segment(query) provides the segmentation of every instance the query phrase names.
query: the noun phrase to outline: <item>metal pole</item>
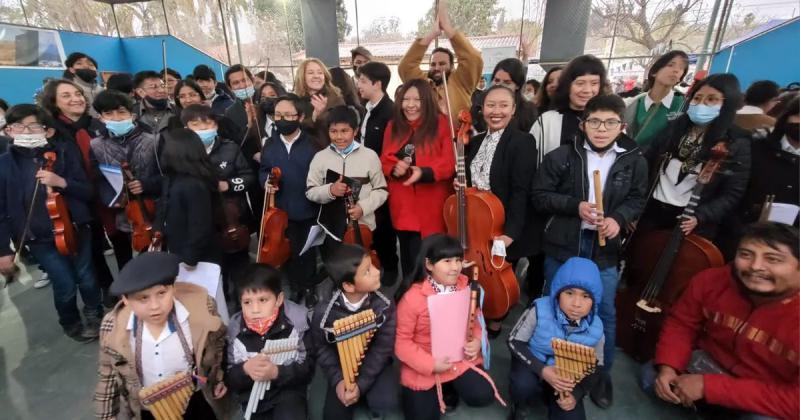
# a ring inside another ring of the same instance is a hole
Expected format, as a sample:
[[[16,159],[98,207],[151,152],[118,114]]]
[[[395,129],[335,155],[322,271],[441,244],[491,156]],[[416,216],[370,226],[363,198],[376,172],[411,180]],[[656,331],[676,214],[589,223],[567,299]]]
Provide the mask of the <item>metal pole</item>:
[[[709,46],[711,39],[712,34],[714,30],[714,25],[719,11],[721,0],[715,0],[711,16],[706,32],[704,39],[702,53],[709,53]],[[706,56],[702,55],[698,60],[696,67],[696,71],[704,69],[706,60]]]
[[[112,14],[114,19],[115,25],[117,32],[118,37],[121,37],[121,33],[119,27],[117,17],[115,10],[115,6],[112,2],[111,6]]]
[[[726,0],[725,6],[723,8],[722,18],[721,18],[716,39],[714,44],[712,53],[718,51],[721,46],[723,42],[729,18],[732,11],[734,0]]]
[[[228,61],[228,65],[231,65],[232,63],[229,45],[229,42],[227,34],[227,29],[225,21],[225,16],[221,1],[222,0],[218,0],[218,6],[220,11],[220,15],[222,26],[226,50]]]
[[[243,65],[243,56],[241,46],[237,15],[235,9],[229,11],[233,21],[235,38],[236,38],[238,57],[239,55],[239,63]]]
[[[521,59],[524,55],[523,32],[525,16],[525,7],[527,0],[523,0],[522,3],[521,22],[520,26],[519,41],[519,55]],[[527,66],[527,57],[523,58],[526,58],[524,65]]]
[[[358,0],[354,0],[355,6],[355,11],[356,27],[356,31],[357,45],[360,45],[359,25],[358,8]]]
[[[23,13],[23,16],[25,20],[25,22],[27,26],[31,26],[24,6],[23,0],[19,0],[20,6]]]
[[[733,54],[734,56],[736,45],[732,45],[731,48],[731,52],[730,50],[729,55],[726,63],[725,72],[728,73],[731,65]]]
[[[438,16],[438,14],[439,0],[435,0],[434,19],[435,22],[436,20],[436,19]],[[439,46],[439,39],[438,35],[434,40],[434,48],[438,48]]]
[[[618,23],[621,6],[622,4],[620,0],[617,0],[617,9],[615,15],[614,26],[613,26],[611,42],[610,50],[608,60],[606,67],[610,68],[614,50],[616,37],[617,33]]]
[[[286,4],[287,0],[283,0],[283,5],[285,18],[286,22],[286,27],[287,45],[289,52],[289,56],[290,72],[293,78],[294,77],[294,73],[291,41],[290,34],[290,22]]]
[[[167,14],[164,0],[161,0],[162,8],[164,15],[164,19],[168,35],[171,35],[171,33],[167,16]]]

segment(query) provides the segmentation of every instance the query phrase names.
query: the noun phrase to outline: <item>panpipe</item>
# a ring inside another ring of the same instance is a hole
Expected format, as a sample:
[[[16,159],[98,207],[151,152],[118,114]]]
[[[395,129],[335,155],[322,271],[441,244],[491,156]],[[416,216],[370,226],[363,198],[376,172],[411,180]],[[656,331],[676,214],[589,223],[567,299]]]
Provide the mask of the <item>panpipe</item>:
[[[260,354],[267,355],[271,362],[276,365],[282,365],[292,363],[297,357],[297,351],[299,347],[300,338],[296,336],[291,336],[287,338],[275,340],[267,340]],[[260,402],[264,398],[266,391],[270,390],[271,381],[256,381],[252,388],[247,407],[244,414],[244,419],[249,420],[251,416],[257,409]]]
[[[596,210],[599,213],[604,213],[603,203],[602,186],[601,175],[599,170],[593,170],[593,182],[595,194]],[[606,241],[598,229],[598,244],[602,247],[606,245]]]
[[[190,372],[182,372],[152,385],[139,390],[139,397],[142,405],[149,410],[156,420],[182,420],[190,400],[195,390],[192,376]]]
[[[334,341],[336,344],[342,370],[346,390],[352,390],[354,387],[359,368],[364,357],[369,344],[379,326],[376,320],[376,315],[372,309],[368,309],[357,313],[334,321],[333,325]]]
[[[569,379],[577,383],[587,376],[593,373],[597,366],[597,361],[595,348],[571,342],[562,339],[554,338],[550,341],[554,353],[557,373],[561,378]]]

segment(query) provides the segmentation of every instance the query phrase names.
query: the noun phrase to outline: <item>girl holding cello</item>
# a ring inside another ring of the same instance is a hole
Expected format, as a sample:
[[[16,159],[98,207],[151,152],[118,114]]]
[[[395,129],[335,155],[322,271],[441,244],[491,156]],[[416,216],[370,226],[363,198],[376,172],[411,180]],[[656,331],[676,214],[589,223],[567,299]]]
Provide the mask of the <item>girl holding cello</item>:
[[[385,131],[381,161],[389,192],[388,202],[393,226],[397,231],[403,277],[407,284],[423,239],[432,234],[445,232],[443,213],[444,202],[452,192],[451,185],[455,170],[455,164],[452,141],[450,137],[449,122],[446,116],[440,112],[430,84],[421,79],[413,79],[402,86],[397,96],[400,106],[395,106],[393,119],[389,122]]]
[[[26,245],[51,280],[55,306],[60,325],[67,336],[78,342],[88,342],[97,338],[103,313],[100,290],[95,280],[91,254],[91,216],[88,204],[91,198],[91,186],[86,177],[78,150],[62,140],[54,138],[55,133],[50,115],[40,107],[28,103],[12,107],[5,115],[7,122],[3,132],[14,140],[8,152],[0,156],[0,273],[9,276],[16,272],[15,255],[9,245],[13,242],[17,251]],[[86,324],[82,322],[76,298],[80,292]]]

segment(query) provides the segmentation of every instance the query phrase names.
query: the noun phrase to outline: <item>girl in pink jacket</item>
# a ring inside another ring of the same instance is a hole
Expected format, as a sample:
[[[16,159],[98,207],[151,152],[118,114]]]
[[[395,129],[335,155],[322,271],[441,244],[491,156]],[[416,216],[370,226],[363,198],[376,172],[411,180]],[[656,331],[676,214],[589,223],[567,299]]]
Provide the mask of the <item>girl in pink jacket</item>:
[[[438,419],[448,406],[453,409],[460,398],[469,406],[479,407],[489,405],[495,397],[504,405],[491,378],[483,369],[482,344],[485,340],[482,315],[478,309],[477,317],[481,322],[473,322],[472,340],[465,342],[463,360],[452,363],[445,359],[436,360],[432,354],[431,345],[431,320],[428,308],[428,297],[438,294],[452,293],[469,287],[469,279],[461,273],[463,266],[463,250],[458,240],[443,234],[435,234],[423,240],[416,268],[411,278],[415,280],[404,294],[397,307],[397,329],[395,345],[395,353],[401,364],[400,380],[402,387],[402,405],[405,418],[419,420]]]

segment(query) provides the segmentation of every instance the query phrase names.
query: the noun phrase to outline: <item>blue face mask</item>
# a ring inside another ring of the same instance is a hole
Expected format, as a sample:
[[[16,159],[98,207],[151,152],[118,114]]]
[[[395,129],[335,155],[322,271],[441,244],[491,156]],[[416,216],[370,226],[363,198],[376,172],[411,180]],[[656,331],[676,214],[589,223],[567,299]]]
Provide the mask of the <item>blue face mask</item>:
[[[252,86],[247,86],[246,88],[242,89],[237,89],[233,91],[236,97],[241,100],[245,100],[252,97],[253,96],[255,92],[255,88]]]
[[[212,145],[217,135],[217,129],[209,129],[205,130],[194,131],[199,136],[205,147]]]
[[[693,104],[688,107],[687,113],[691,121],[696,124],[703,126],[708,124],[720,115],[721,105],[713,106],[709,106],[702,104]]]
[[[132,119],[128,119],[120,121],[104,121],[105,126],[112,135],[117,137],[122,136],[127,134],[134,128],[134,124]]]
[[[333,150],[342,155],[345,156],[352,152],[355,148],[356,146],[356,142],[352,141],[346,148],[342,149],[340,149],[333,144],[333,142],[330,146],[334,149]]]

